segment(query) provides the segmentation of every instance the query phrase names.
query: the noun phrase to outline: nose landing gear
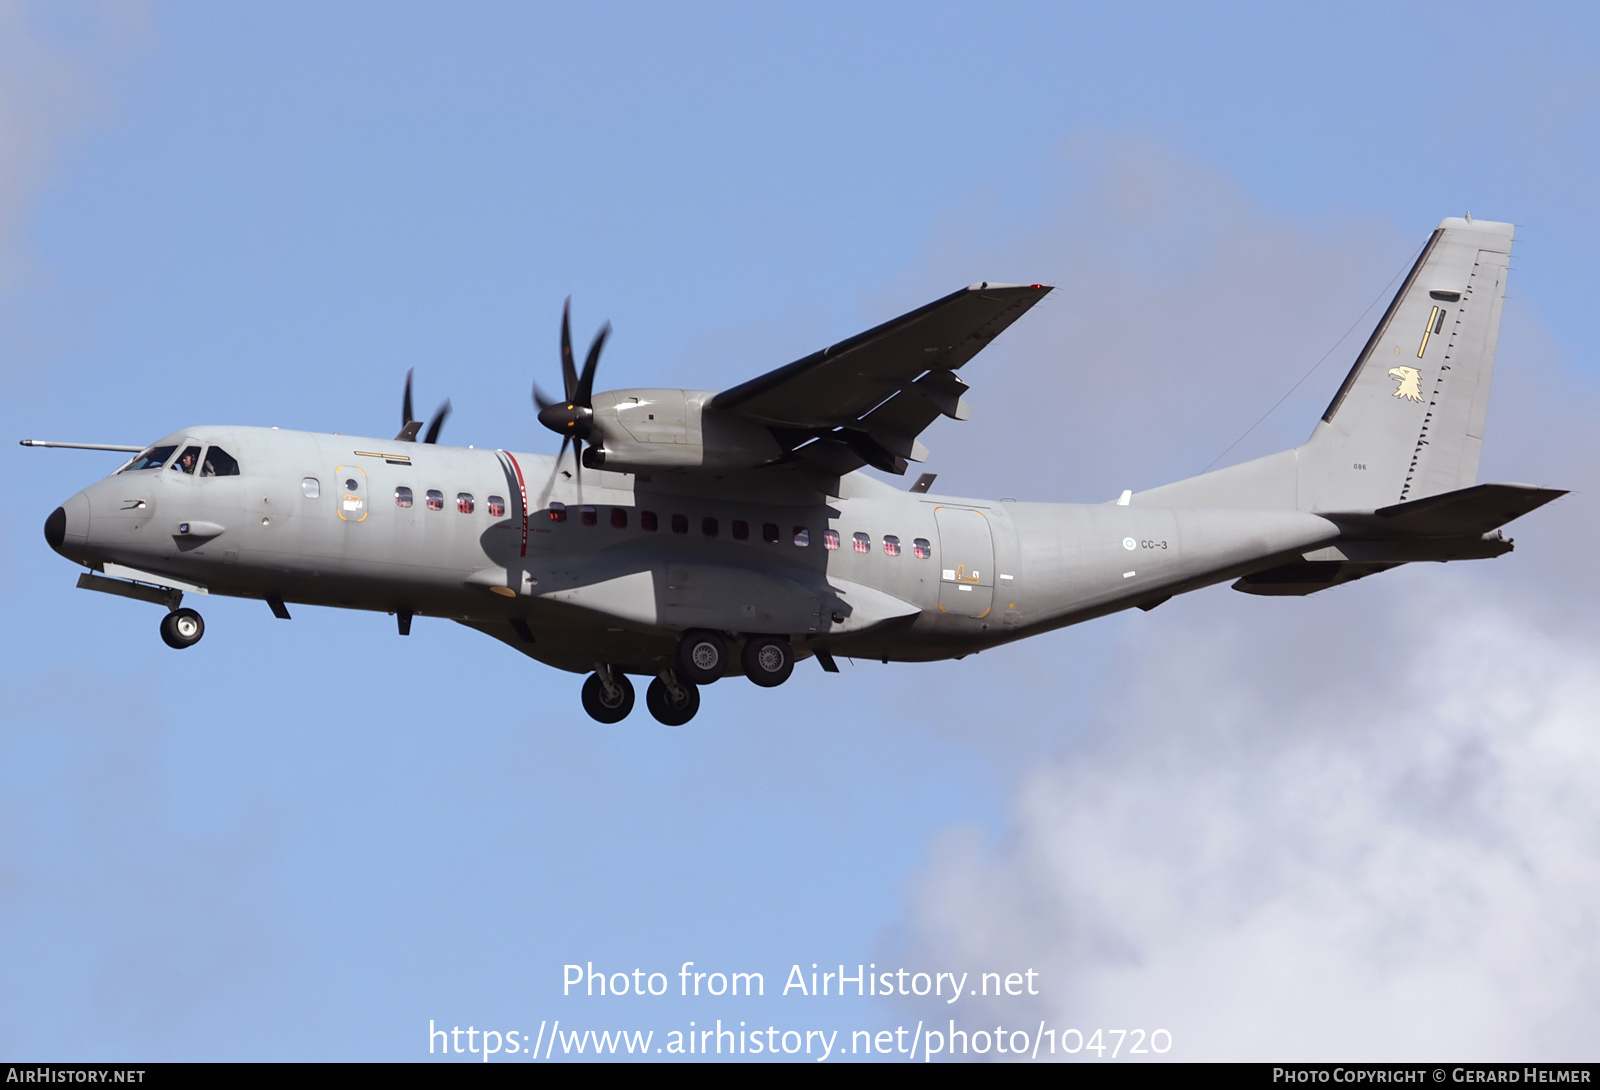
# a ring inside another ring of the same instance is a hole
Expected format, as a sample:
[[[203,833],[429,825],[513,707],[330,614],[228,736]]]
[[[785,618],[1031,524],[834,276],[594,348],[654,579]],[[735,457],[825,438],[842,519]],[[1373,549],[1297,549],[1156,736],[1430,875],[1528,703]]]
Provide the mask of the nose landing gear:
[[[200,641],[204,633],[204,623],[200,614],[193,609],[181,608],[169,612],[160,622],[160,632],[162,640],[170,647],[177,649],[185,649]]]

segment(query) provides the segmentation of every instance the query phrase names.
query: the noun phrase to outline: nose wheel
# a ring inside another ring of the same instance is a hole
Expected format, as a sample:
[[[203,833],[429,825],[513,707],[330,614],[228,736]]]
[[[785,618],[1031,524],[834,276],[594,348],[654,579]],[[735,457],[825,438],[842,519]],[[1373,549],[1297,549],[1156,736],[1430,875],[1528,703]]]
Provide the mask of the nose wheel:
[[[204,633],[204,623],[200,613],[188,608],[180,608],[167,614],[160,623],[160,632],[162,640],[170,647],[177,649],[185,649],[200,641]]]

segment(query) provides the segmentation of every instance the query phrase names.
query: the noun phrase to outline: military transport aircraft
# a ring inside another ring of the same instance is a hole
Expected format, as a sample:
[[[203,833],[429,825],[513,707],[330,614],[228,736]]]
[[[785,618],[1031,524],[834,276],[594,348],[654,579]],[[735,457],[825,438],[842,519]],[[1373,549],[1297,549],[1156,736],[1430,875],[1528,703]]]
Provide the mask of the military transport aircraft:
[[[592,390],[605,329],[577,369],[565,314],[561,334],[563,397],[534,396],[540,422],[563,437],[556,456],[439,445],[447,401],[419,443],[407,376],[400,433],[390,440],[220,425],[179,430],[146,447],[23,441],[134,453],[118,471],[67,499],[44,523],[49,545],[88,568],[77,585],[166,605],[160,634],[172,648],[193,646],[205,629],[185,593],[261,598],[280,619],[297,603],[390,612],[406,636],[416,615],[453,618],[556,668],[586,674],[581,703],[601,723],[622,721],[636,701],[630,675],[651,677],[645,702],[657,721],[678,726],[697,713],[701,687],[731,674],[776,687],[808,656],[834,672],[836,655],[917,662],[951,658],[1228,580],[1248,594],[1305,595],[1410,562],[1496,557],[1513,549],[1498,527],[1565,493],[1556,489],[1475,482],[1514,228],[1469,218],[1444,220],[1433,234],[1308,440],[1297,448],[1100,504],[1003,503],[931,494],[926,473],[906,493],[857,471],[866,465],[897,475],[927,456],[919,436],[937,417],[968,418],[959,369],[1052,289],[1041,285],[976,284],[840,343],[719,393],[671,389]]]

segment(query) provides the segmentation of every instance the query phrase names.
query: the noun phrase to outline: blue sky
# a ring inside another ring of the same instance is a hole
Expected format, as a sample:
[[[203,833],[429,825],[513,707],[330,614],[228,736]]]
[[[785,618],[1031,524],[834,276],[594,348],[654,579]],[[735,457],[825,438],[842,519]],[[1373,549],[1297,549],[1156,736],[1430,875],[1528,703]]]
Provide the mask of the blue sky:
[[[1123,12],[1056,5],[717,5],[5,5],[0,13],[0,416],[12,436],[130,443],[213,421],[391,435],[404,373],[415,367],[420,406],[454,400],[447,441],[548,451],[527,387],[555,385],[558,308],[570,293],[578,332],[614,322],[600,384],[725,388],[977,279],[1056,283],[1062,288],[966,370],[975,416],[925,435],[941,485],[956,493],[1091,502],[1199,471],[1327,353],[1328,360],[1230,459],[1302,440],[1372,324],[1368,308],[1441,217],[1465,212],[1519,224],[1483,475],[1579,490],[1518,528],[1519,552],[1492,563],[1400,571],[1303,602],[1259,602],[1215,588],[1138,617],[1113,617],[960,663],[801,670],[779,693],[720,682],[690,727],[595,726],[577,708],[578,681],[441,620],[395,638],[387,618],[302,608],[284,625],[257,602],[208,601],[208,639],[179,656],[160,644],[149,606],[74,591],[74,571],[40,540],[43,517],[114,458],[3,446],[7,644],[0,749],[0,1054],[24,1059],[422,1059],[428,1022],[534,1033],[542,1020],[665,1031],[720,1018],[799,1028],[891,1028],[929,1013],[914,1003],[562,998],[562,965],[763,971],[772,992],[794,963],[1045,972],[1043,997],[984,1008],[1004,1020],[1172,1029],[1178,1057],[1348,1056],[1354,1038],[1381,1055],[1575,1056],[1595,1012],[1594,963],[1537,974],[1559,944],[1589,941],[1600,890],[1548,876],[1596,873],[1597,810],[1568,778],[1594,765],[1592,576],[1587,567],[1598,341],[1588,317],[1600,166],[1599,16],[1585,6],[1163,6]],[[1383,899],[1395,844],[1438,864],[1414,901]],[[1469,712],[1441,697],[1416,658],[1451,669]],[[1215,822],[1210,850],[1176,852],[1182,833]],[[1484,935],[1551,933],[1509,952]],[[1293,966],[1318,986],[1286,1004]],[[1457,775],[1482,790],[1413,790]],[[1318,1010],[1270,1037],[1284,1008]],[[1222,998],[1196,999],[1202,967]]]

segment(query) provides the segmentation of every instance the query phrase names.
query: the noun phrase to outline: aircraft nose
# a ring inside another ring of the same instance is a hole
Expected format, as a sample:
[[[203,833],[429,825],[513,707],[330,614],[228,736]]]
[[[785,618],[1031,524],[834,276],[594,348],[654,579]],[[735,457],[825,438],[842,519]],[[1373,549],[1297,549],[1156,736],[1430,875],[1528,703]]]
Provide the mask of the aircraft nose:
[[[69,546],[86,544],[88,536],[90,507],[88,497],[80,491],[46,517],[44,529],[45,539],[52,549],[65,554]]]

